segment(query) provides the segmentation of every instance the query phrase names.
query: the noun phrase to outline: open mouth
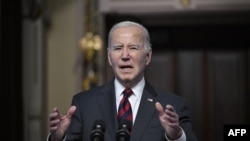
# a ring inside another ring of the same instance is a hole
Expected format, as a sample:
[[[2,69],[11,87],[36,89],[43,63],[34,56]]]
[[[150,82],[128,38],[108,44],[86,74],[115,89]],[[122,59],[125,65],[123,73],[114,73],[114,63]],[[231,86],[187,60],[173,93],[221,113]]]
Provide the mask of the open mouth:
[[[130,65],[123,65],[119,67],[122,69],[127,69],[134,68]]]

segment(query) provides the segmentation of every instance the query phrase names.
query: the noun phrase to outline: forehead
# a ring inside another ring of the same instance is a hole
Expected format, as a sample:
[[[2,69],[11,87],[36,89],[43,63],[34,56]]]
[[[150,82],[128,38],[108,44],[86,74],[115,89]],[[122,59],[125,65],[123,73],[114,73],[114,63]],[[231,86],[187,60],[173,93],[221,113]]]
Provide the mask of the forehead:
[[[133,35],[142,36],[143,34],[143,32],[141,28],[134,26],[129,26],[125,27],[117,27],[117,28],[113,30],[113,34],[112,34],[113,36],[124,35]]]

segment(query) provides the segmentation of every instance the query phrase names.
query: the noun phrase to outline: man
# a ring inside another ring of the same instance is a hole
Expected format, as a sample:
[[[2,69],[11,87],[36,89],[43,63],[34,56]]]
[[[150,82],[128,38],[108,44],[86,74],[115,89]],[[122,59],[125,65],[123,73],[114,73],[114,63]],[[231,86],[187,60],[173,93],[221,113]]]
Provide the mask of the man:
[[[119,106],[123,98],[123,89],[130,88],[132,93],[127,100],[129,107],[131,106],[130,114],[128,118],[132,124],[131,128],[130,139],[132,141],[165,141],[169,140],[192,141],[196,141],[196,138],[192,130],[191,122],[189,118],[188,108],[185,101],[179,96],[154,88],[144,77],[144,72],[151,60],[152,52],[149,34],[146,28],[136,22],[125,21],[114,25],[109,34],[108,57],[109,63],[113,70],[115,78],[112,82],[89,90],[78,94],[73,97],[72,104],[66,115],[60,115],[57,108],[53,109],[49,116],[50,130],[49,140],[52,141],[73,140],[86,141],[90,140],[90,136],[95,120],[102,119],[105,123],[104,141],[115,141],[117,132],[119,127],[118,119],[120,112]]]

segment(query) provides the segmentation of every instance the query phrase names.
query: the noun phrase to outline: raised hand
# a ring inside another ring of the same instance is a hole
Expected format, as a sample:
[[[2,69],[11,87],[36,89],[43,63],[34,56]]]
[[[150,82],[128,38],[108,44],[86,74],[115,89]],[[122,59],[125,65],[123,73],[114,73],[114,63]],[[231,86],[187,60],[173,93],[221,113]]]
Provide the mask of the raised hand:
[[[179,125],[179,117],[175,110],[173,106],[169,105],[166,105],[165,111],[162,106],[159,102],[156,102],[155,106],[159,114],[159,118],[162,126],[165,130],[166,133],[169,138],[174,140],[179,138],[181,136],[182,132]]]
[[[60,115],[59,110],[56,108],[55,107],[49,115],[49,120],[50,134],[50,141],[62,141],[62,140],[65,135],[65,133],[68,128],[71,121],[71,118],[73,114],[76,110],[76,106],[71,106],[67,112],[67,114],[65,115]]]

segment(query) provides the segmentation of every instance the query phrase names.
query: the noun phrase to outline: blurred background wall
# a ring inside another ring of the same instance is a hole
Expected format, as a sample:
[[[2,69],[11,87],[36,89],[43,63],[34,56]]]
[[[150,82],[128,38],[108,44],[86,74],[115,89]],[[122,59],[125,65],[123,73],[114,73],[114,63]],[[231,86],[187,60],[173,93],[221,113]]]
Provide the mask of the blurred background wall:
[[[249,38],[250,28],[250,0],[161,0],[152,1],[144,0],[32,0],[22,0],[18,2],[8,1],[0,1],[0,29],[1,33],[0,46],[0,78],[1,106],[3,113],[3,122],[5,122],[3,140],[39,141],[46,140],[48,129],[48,113],[56,106],[63,115],[70,106],[72,96],[79,92],[112,80],[113,76],[107,62],[106,52],[108,31],[114,23],[124,20],[132,20],[143,24],[148,28],[151,35],[153,51],[152,63],[146,71],[147,78],[158,87],[184,97],[188,100],[191,110],[191,115],[193,126],[199,140],[205,141],[214,140],[223,141],[223,124],[250,124],[250,107],[249,103],[250,97],[250,42]]]

